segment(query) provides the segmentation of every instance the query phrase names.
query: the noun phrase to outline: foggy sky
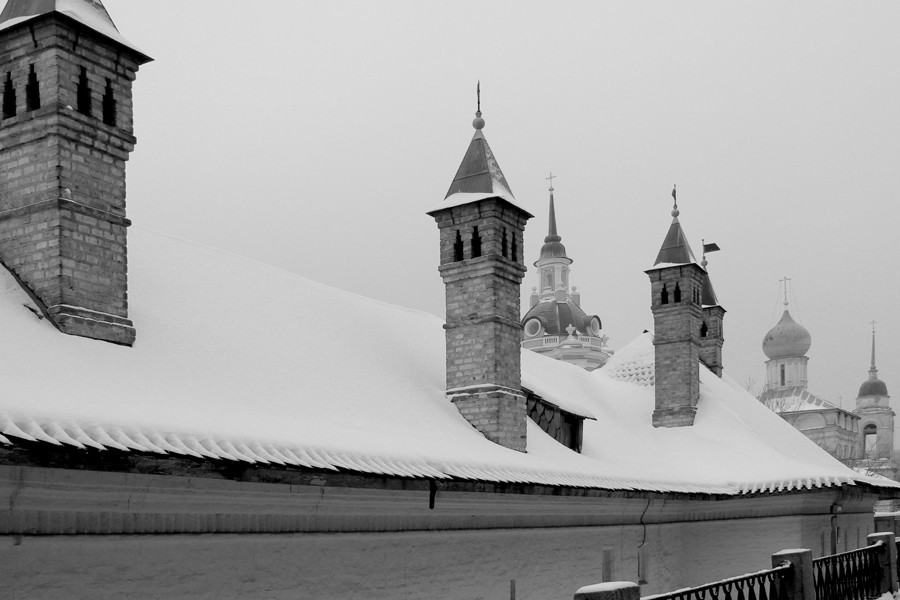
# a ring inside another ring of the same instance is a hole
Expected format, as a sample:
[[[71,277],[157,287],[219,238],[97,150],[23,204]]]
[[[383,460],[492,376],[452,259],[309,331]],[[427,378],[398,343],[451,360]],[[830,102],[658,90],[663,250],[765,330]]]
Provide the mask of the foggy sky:
[[[811,333],[809,390],[850,409],[869,366],[870,320],[878,320],[878,368],[890,391],[900,397],[900,319],[897,312],[900,208],[900,3],[760,2],[742,4],[715,2],[324,2],[208,0],[103,0],[121,33],[156,60],[141,69],[135,88],[137,149],[128,165],[128,216],[138,225],[208,244],[361,295],[443,316],[437,227],[425,213],[443,199],[473,133],[476,80],[481,79],[485,134],[518,202],[536,216],[525,230],[528,271],[523,287],[523,308],[537,278],[532,267],[547,231],[547,175],[553,171],[559,229],[586,312],[600,315],[612,348],[621,348],[652,324],[647,269],[651,266],[669,225],[672,184],[678,185],[682,225],[699,259],[701,237],[723,248],[709,257],[712,280],[725,314],[725,371],[740,382],[765,380],[761,339],[780,316],[779,278],[791,277],[796,303],[791,312]],[[259,290],[260,310],[310,312],[303,298],[283,297],[278,290]],[[349,315],[333,329],[349,343],[364,323]]]

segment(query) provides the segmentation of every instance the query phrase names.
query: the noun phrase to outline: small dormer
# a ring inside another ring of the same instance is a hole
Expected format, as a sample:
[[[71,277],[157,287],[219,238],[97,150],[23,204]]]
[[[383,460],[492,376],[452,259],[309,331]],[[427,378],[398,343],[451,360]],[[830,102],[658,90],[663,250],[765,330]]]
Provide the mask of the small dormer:
[[[570,410],[566,410],[554,403],[543,398],[529,389],[523,388],[526,397],[528,417],[534,422],[546,433],[564,446],[576,452],[580,453],[582,449],[583,437],[583,424],[586,419],[594,419],[586,414],[579,414]]]

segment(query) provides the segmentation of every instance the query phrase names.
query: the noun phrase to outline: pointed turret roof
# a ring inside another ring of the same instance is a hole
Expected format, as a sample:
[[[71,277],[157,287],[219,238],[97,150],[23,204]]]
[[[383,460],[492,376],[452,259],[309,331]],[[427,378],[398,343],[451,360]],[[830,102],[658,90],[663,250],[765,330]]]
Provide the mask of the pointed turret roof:
[[[480,83],[479,85],[479,104],[473,124],[475,132],[460,166],[445,196],[445,200],[426,214],[431,214],[438,210],[495,197],[503,199],[524,212],[529,218],[534,217],[522,208],[515,199],[508,183],[482,131],[485,125],[480,108]]]
[[[495,158],[481,129],[477,128],[457,173],[453,180],[447,193],[445,199],[457,193],[482,193],[513,197],[510,187]]]
[[[55,12],[66,16],[119,44],[137,53],[142,62],[148,62],[152,59],[122,36],[119,32],[106,9],[100,0],[9,0],[0,15],[0,30],[4,29],[46,14]]]
[[[537,266],[547,259],[565,259],[569,265],[573,262],[566,254],[566,250],[564,246],[561,242],[561,236],[558,235],[554,199],[554,187],[550,186],[549,219],[548,235],[545,237],[539,260],[534,263]]]
[[[679,211],[676,206],[672,212],[673,219],[669,229],[655,261],[654,266],[664,263],[669,264],[676,264],[695,263],[697,262],[692,251],[678,219]]]

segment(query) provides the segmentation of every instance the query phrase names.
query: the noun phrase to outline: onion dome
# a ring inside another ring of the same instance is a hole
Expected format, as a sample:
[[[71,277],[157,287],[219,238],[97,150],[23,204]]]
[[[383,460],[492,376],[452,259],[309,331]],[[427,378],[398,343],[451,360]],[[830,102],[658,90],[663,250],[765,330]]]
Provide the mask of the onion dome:
[[[770,360],[800,356],[804,356],[811,346],[811,338],[809,332],[802,326],[793,320],[788,310],[786,308],[780,321],[765,335],[762,345],[763,352]]]
[[[858,397],[871,396],[888,396],[887,388],[885,383],[877,377],[877,368],[875,364],[875,333],[873,327],[871,365],[869,371],[869,379],[862,384],[859,390]]]
[[[545,237],[539,260],[535,264],[536,267],[542,261],[546,259],[559,258],[566,259],[570,265],[573,261],[567,257],[565,248],[561,241],[561,236],[558,235],[557,229],[554,200],[553,192],[554,188],[550,186],[549,225],[548,235]]]

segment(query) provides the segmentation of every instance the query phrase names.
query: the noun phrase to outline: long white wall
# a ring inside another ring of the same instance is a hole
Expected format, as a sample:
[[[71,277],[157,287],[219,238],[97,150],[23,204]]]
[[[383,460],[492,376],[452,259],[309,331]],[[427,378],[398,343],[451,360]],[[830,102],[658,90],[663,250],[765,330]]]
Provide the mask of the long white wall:
[[[516,579],[517,600],[570,599],[577,587],[607,579],[638,580],[638,546],[644,541],[648,577],[641,594],[657,593],[769,567],[772,552],[804,545],[819,555],[823,531],[830,546],[831,518],[824,515],[678,523],[646,526],[636,525],[599,527],[364,533],[0,536],[0,597],[14,600],[72,598],[188,598],[192,600],[301,599],[508,599],[511,579]],[[862,545],[874,526],[870,515],[858,514],[837,517],[851,549],[856,546],[857,527]],[[612,573],[603,574],[604,550],[612,551]]]

